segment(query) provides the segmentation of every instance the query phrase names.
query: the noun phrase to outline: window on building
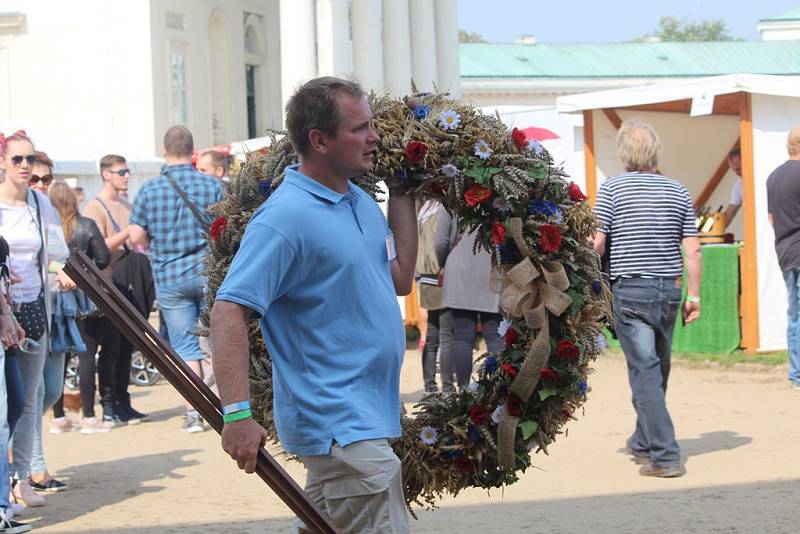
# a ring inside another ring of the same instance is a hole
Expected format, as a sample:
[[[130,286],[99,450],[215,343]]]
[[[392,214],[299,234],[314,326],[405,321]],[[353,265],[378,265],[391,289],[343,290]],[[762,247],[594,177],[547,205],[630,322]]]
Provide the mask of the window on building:
[[[256,97],[256,78],[257,66],[248,64],[246,67],[246,97],[248,138],[251,139],[257,137],[257,130]]]
[[[187,54],[185,47],[181,46],[172,46],[170,53],[170,92],[171,114],[172,124],[177,124],[188,125],[188,77]]]

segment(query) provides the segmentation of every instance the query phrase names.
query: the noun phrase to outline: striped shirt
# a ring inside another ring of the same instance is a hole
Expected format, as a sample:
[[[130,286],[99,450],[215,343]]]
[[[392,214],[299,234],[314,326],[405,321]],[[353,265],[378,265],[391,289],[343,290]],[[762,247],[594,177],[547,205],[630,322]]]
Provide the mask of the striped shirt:
[[[599,189],[594,210],[601,226],[600,231],[611,237],[610,258],[610,279],[633,277],[653,278],[658,277],[680,277],[682,272],[681,242],[683,238],[696,236],[695,218],[690,195],[684,186],[675,180],[659,175],[643,173],[627,173],[606,179]]]

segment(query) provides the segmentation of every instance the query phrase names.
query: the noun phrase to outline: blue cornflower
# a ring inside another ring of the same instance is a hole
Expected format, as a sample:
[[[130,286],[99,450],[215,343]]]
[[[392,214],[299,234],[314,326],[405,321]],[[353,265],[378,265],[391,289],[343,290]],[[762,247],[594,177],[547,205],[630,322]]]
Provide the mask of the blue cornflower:
[[[482,436],[479,430],[473,425],[469,425],[468,432],[468,438],[472,443],[476,443],[482,440]]]
[[[600,280],[596,280],[592,282],[592,287],[591,285],[592,290],[596,295],[601,293],[602,287]]]
[[[555,216],[559,213],[558,206],[550,201],[534,199],[530,203],[529,210],[529,214],[534,215],[542,215],[546,217]]]
[[[258,186],[258,191],[266,200],[270,196],[272,191],[271,182],[267,180],[259,181]]]
[[[509,240],[499,246],[499,251],[501,263],[506,264],[515,264],[519,262],[522,258],[516,245],[514,242]]]
[[[487,374],[493,373],[497,370],[498,366],[498,362],[495,356],[490,355],[485,358],[483,366],[483,371]]]
[[[586,381],[585,380],[581,380],[577,383],[578,389],[579,387],[579,392],[581,396],[586,396],[586,394],[588,390],[588,385]]]
[[[407,184],[410,182],[411,178],[411,170],[408,168],[404,168],[403,170],[399,170],[395,171],[395,176],[400,178],[403,182]]]
[[[430,107],[424,104],[420,104],[416,106],[414,112],[416,117],[420,120],[426,118],[430,111]]]
[[[462,452],[459,450],[450,450],[442,453],[442,455],[445,459],[449,460],[453,460],[458,458],[458,457],[462,456]]]

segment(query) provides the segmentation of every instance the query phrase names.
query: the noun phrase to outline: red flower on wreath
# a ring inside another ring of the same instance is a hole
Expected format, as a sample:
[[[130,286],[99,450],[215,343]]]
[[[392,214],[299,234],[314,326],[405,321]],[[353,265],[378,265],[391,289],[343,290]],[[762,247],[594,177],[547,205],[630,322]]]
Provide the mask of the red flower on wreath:
[[[542,379],[546,382],[552,383],[558,381],[560,378],[560,374],[555,370],[551,368],[546,367],[539,370],[539,372]]]
[[[475,471],[475,466],[471,459],[465,456],[459,456],[455,461],[456,467],[460,470],[466,473],[471,473]]]
[[[556,252],[559,250],[561,242],[561,234],[558,226],[550,224],[545,224],[540,227],[540,247],[543,252]]]
[[[503,372],[510,376],[512,379],[516,378],[516,377],[518,373],[518,369],[515,367],[510,362],[506,362],[502,364],[501,368]]]
[[[464,199],[470,207],[485,203],[491,197],[491,191],[477,184],[474,184],[464,192]]]
[[[522,131],[515,127],[513,128],[511,136],[516,146],[520,149],[527,148],[527,143],[526,134]]]
[[[509,327],[505,335],[505,347],[508,348],[512,346],[519,338],[519,334],[513,327]]]
[[[477,404],[473,404],[469,411],[469,415],[472,422],[476,425],[482,424],[486,421],[489,416],[489,412],[486,408],[482,406]]]
[[[506,231],[504,224],[498,221],[499,222],[495,222],[492,228],[492,240],[494,244],[499,245],[505,241]]]
[[[523,412],[523,404],[521,400],[517,395],[513,393],[509,393],[506,402],[506,409],[509,416],[516,417],[520,417]]]
[[[556,353],[559,357],[570,360],[574,360],[580,357],[580,349],[576,344],[569,340],[563,340],[558,343],[556,350]]]
[[[405,150],[405,154],[410,163],[415,164],[420,163],[423,159],[427,152],[428,147],[425,143],[418,141],[412,141],[407,144]]]
[[[212,222],[209,230],[209,234],[213,242],[217,242],[222,233],[226,228],[228,223],[226,216],[220,216]]]
[[[577,202],[585,201],[588,197],[583,193],[578,185],[573,182],[571,182],[568,187],[568,192],[572,201]]]

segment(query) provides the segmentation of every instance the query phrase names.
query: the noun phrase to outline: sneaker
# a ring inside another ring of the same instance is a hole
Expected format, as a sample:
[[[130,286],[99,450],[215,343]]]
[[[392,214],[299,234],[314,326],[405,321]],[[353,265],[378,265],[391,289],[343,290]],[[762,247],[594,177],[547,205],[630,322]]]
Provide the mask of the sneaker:
[[[634,450],[630,446],[626,445],[624,448],[625,453],[631,456],[631,461],[638,465],[644,465],[650,463],[650,455],[647,453]]]
[[[126,425],[128,421],[123,421],[119,415],[115,413],[103,413],[102,420],[103,424],[110,428]]]
[[[95,417],[86,418],[85,417],[81,419],[80,427],[81,427],[80,433],[85,434],[103,433],[111,431],[111,427],[104,422]]]
[[[30,531],[32,529],[32,525],[17,522],[12,520],[13,514],[10,509],[4,511],[0,508],[0,534],[16,534]]]
[[[64,483],[53,478],[50,478],[47,482],[41,483],[36,482],[32,480],[29,480],[29,483],[32,488],[37,491],[54,492],[59,492],[67,490],[67,485]]]
[[[29,508],[44,506],[46,502],[44,498],[36,493],[31,487],[27,480],[14,480],[12,484],[12,494],[15,500],[23,504]]]
[[[640,475],[647,476],[665,478],[670,478],[679,477],[685,474],[685,470],[680,466],[670,466],[658,467],[651,464],[641,465],[639,471]]]
[[[141,413],[134,409],[130,405],[120,404],[115,406],[114,413],[122,423],[122,424],[135,425],[149,420],[149,415]]]
[[[184,422],[182,426],[182,431],[190,433],[195,433],[202,432],[206,430],[202,419],[197,412],[190,412],[185,415]]]
[[[791,389],[798,391],[800,391],[800,383],[791,381],[790,384]]]
[[[52,434],[68,433],[73,431],[78,430],[78,425],[73,422],[72,420],[65,416],[64,417],[54,418],[51,420],[49,432]]]

